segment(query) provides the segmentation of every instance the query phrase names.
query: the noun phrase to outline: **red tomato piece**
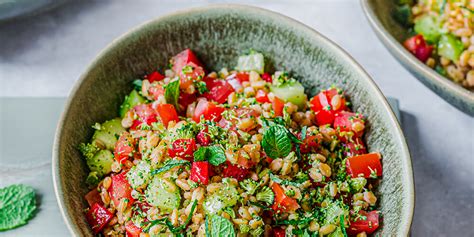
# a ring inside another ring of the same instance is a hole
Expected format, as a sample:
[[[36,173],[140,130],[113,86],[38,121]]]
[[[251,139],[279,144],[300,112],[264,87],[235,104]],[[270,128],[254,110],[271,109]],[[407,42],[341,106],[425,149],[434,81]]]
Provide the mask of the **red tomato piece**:
[[[275,96],[273,101],[272,104],[273,109],[275,116],[275,117],[282,116],[283,116],[284,102],[282,100]]]
[[[103,205],[102,198],[101,200],[100,194],[97,189],[98,188],[95,188],[93,189],[85,195],[85,198],[88,203],[89,206],[91,207],[96,203]]]
[[[203,116],[205,120],[209,120],[211,121],[218,122],[221,120],[222,116],[222,112],[224,112],[225,108],[219,106],[213,103],[206,100],[200,100],[196,106],[193,117],[194,122],[199,122],[201,118],[201,116]]]
[[[177,113],[173,105],[169,104],[158,104],[156,110],[158,114],[161,119],[162,123],[167,127],[169,122],[172,121],[178,122],[179,120],[178,114]]]
[[[114,204],[116,208],[120,204],[120,200],[124,198],[128,199],[128,201],[127,206],[131,206],[133,204],[134,200],[131,194],[132,189],[126,177],[126,171],[121,173],[114,175],[111,176],[112,181],[111,185],[108,190],[111,199],[114,203]]]
[[[292,198],[287,196],[284,192],[283,188],[277,183],[273,182],[271,186],[272,189],[275,195],[275,200],[273,206],[272,204],[272,209],[277,212],[292,212],[296,211],[300,207],[296,200]]]
[[[246,72],[238,72],[235,77],[236,77],[236,78],[240,83],[244,82],[249,81],[249,74]]]
[[[350,223],[350,226],[346,230],[349,235],[356,235],[359,233],[364,232],[367,234],[372,234],[379,226],[379,216],[378,211],[374,211],[368,212],[362,210],[358,212],[361,216],[365,216],[366,220],[359,219]]]
[[[198,66],[204,66],[200,62],[196,56],[190,49],[186,49],[173,57],[171,61],[172,61],[173,69],[174,72],[177,73],[181,72],[182,68],[188,64],[189,63],[193,63]]]
[[[142,229],[134,224],[132,221],[128,221],[125,225],[126,235],[128,237],[139,237],[142,232]]]
[[[414,36],[407,39],[404,43],[404,47],[412,53],[417,58],[422,62],[426,62],[431,55],[433,50],[433,46],[427,44],[425,40],[421,34],[419,34]]]
[[[246,178],[250,172],[249,171],[249,170],[244,168],[237,165],[234,165],[227,161],[222,173],[224,177],[231,177],[236,179],[239,181],[240,181]]]
[[[211,141],[211,138],[209,134],[208,135],[208,131],[207,126],[206,128],[202,130],[196,135],[196,139],[197,143],[203,146],[207,146],[210,145]]]
[[[135,120],[131,128],[132,129],[138,129],[141,127],[139,126],[147,125],[151,127],[152,123],[159,121],[157,119],[158,114],[157,114],[156,110],[153,109],[151,104],[141,104],[136,106],[132,109],[137,116],[139,118]]]
[[[195,143],[195,139],[191,138],[187,139],[178,139],[173,142],[172,146],[168,150],[168,155],[171,157],[180,157],[180,158],[188,160],[188,161],[192,161],[194,152],[197,148]]]
[[[272,76],[268,73],[263,73],[261,76],[263,80],[269,83],[272,83]]]
[[[263,90],[258,90],[255,97],[257,102],[262,103],[270,103],[270,101],[268,97],[266,92]]]
[[[148,90],[148,94],[150,95],[153,100],[158,100],[160,96],[164,96],[165,91],[162,85],[160,85],[156,83],[152,83],[149,88]]]
[[[281,228],[275,227],[276,228],[272,228],[272,233],[273,235],[271,236],[276,237],[284,237],[286,236],[285,231],[285,230]]]
[[[233,92],[234,92],[234,88],[225,80],[222,80],[216,79],[212,81],[207,80],[206,84],[209,91],[203,94],[203,96],[207,98],[209,100],[215,101],[220,104],[224,103],[226,102],[229,95]]]
[[[156,71],[153,72],[145,76],[145,80],[146,79],[151,83],[155,82],[156,81],[160,81],[164,79],[165,77],[165,76]]]
[[[86,219],[95,234],[98,234],[107,224],[113,217],[113,214],[104,207],[101,205],[97,203],[95,203],[89,210],[86,215]]]
[[[361,138],[356,138],[355,141],[347,142],[349,143],[344,143],[342,144],[344,147],[345,148],[343,152],[344,156],[349,157],[355,156],[358,155],[366,154],[367,152],[366,148]]]
[[[341,132],[353,132],[355,136],[356,137],[360,137],[363,135],[365,127],[365,123],[361,115],[354,113],[345,111],[339,112],[341,113],[336,114],[334,121],[334,128],[338,129]]]
[[[369,178],[374,172],[378,177],[382,176],[382,166],[380,161],[381,157],[380,153],[371,153],[350,157],[346,160],[346,170],[349,175],[354,178],[358,177],[362,174],[364,178]]]
[[[114,154],[115,159],[121,164],[122,164],[126,161],[131,157],[133,156],[134,146],[135,148],[135,142],[131,134],[125,131],[121,135],[115,145]]]
[[[343,95],[339,91],[338,89],[334,88],[329,89],[321,92],[317,95],[311,99],[310,104],[311,109],[315,112],[316,121],[319,126],[327,124],[332,124],[334,120],[335,113],[340,111],[347,110],[346,101]]]
[[[197,182],[202,184],[207,185],[209,181],[209,165],[208,161],[194,161],[191,168],[191,173],[190,178],[192,181]]]
[[[300,145],[300,151],[303,153],[308,153],[312,151],[315,151],[320,145],[322,141],[322,139],[321,135],[307,135],[303,141]],[[301,135],[298,136],[301,138]]]
[[[188,105],[194,102],[197,98],[196,94],[189,94],[181,92],[179,96],[178,102],[181,108],[180,109],[180,110],[185,112]]]
[[[205,73],[203,68],[191,62],[190,61],[178,74],[180,78],[180,89],[186,90],[184,89],[186,89],[193,84],[194,81],[198,81],[202,79],[204,77]]]

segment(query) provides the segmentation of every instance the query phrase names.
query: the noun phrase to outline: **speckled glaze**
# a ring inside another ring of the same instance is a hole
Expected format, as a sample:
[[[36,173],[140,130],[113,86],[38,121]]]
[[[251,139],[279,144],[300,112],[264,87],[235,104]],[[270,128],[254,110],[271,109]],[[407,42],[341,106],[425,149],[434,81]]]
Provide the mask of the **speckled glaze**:
[[[435,93],[454,106],[465,113],[474,116],[474,93],[464,88],[460,85],[441,75],[420,61],[404,48],[401,42],[407,38],[408,30],[396,22],[392,16],[396,6],[395,1],[388,0],[384,1],[374,0],[360,0],[364,12],[370,24],[378,37],[394,57],[421,82]]]
[[[88,190],[84,181],[88,172],[86,165],[77,148],[78,144],[89,140],[93,132],[91,125],[98,121],[103,121],[117,116],[117,110],[124,97],[131,89],[131,82],[139,75],[156,68],[164,68],[169,58],[185,48],[192,48],[209,69],[218,69],[222,67],[235,65],[237,56],[251,48],[261,52],[269,59],[270,68],[287,70],[300,79],[309,94],[314,95],[321,89],[336,83],[347,91],[354,106],[354,110],[367,116],[368,121],[366,137],[369,151],[380,151],[383,156],[384,176],[379,189],[379,206],[384,218],[383,225],[375,235],[380,236],[406,236],[410,229],[414,206],[414,188],[411,161],[405,139],[394,115],[381,92],[370,78],[356,62],[342,50],[317,32],[302,24],[279,14],[258,8],[236,5],[216,5],[194,9],[179,12],[156,19],[138,27],[116,40],[101,53],[82,76],[75,86],[68,100],[57,130],[53,151],[53,177],[58,202],[66,223],[74,236],[92,236],[91,231],[82,213],[87,204],[83,198]]]

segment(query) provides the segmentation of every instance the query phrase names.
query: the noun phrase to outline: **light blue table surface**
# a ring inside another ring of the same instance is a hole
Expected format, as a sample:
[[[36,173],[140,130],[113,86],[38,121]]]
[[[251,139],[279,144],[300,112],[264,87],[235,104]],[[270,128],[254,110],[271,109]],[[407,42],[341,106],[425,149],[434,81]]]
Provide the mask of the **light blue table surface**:
[[[227,1],[183,0],[130,0],[77,1],[69,2],[54,10],[29,18],[0,24],[0,97],[18,97],[14,100],[0,98],[0,186],[19,182],[31,185],[37,189],[40,197],[40,208],[36,217],[26,226],[7,232],[0,232],[0,236],[70,236],[58,210],[52,187],[50,152],[56,121],[61,110],[62,99],[29,100],[24,104],[19,97],[65,97],[81,73],[98,52],[115,38],[134,26],[158,16],[180,9]],[[316,29],[340,45],[358,61],[372,76],[385,95],[399,99],[403,127],[412,155],[416,189],[416,207],[412,230],[412,236],[473,236],[474,210],[474,119],[457,110],[431,92],[399,65],[378,40],[370,28],[356,0],[248,0],[239,2],[259,6],[288,15]],[[41,106],[45,101],[52,106]]]

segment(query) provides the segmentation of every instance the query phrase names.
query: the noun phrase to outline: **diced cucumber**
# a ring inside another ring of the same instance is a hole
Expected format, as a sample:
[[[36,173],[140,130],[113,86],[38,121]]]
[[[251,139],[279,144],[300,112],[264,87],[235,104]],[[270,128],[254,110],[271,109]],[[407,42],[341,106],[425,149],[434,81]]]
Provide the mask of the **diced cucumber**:
[[[363,177],[359,177],[357,178],[352,178],[349,183],[351,188],[351,191],[354,193],[360,192],[365,186],[367,184],[367,180]]]
[[[304,87],[298,81],[294,80],[295,81],[289,81],[279,86],[271,86],[270,89],[274,94],[274,95],[283,100],[286,102],[290,102],[296,105],[300,108],[303,108],[306,103],[307,99],[307,97],[305,93],[304,92]]]
[[[459,58],[464,49],[464,46],[461,40],[457,37],[450,34],[445,34],[443,35],[442,35],[438,43],[438,54],[453,61],[455,61],[459,60]]]
[[[142,97],[136,90],[132,90],[132,91],[129,95],[125,97],[125,99],[123,103],[120,107],[120,117],[124,117],[124,116],[130,109],[139,104],[141,104],[145,103],[145,98]]]
[[[414,29],[417,33],[421,34],[428,43],[436,43],[441,35],[442,34],[441,25],[440,21],[438,17],[433,15],[426,15],[416,19]]]
[[[115,144],[119,135],[126,130],[122,127],[120,118],[117,118],[107,121],[100,125],[99,129],[96,130],[92,138],[92,144],[94,144],[98,147],[103,149],[114,150]]]
[[[127,179],[130,185],[135,189],[140,187],[144,187],[149,181],[151,177],[150,174],[151,166],[148,160],[140,160],[137,165],[132,167],[127,174]]]
[[[111,151],[107,150],[102,150],[98,152],[97,151],[96,155],[91,158],[88,158],[86,162],[89,168],[92,172],[96,172],[98,177],[101,177],[111,172],[111,168],[112,164],[114,161],[114,157]]]
[[[147,188],[145,192],[145,197],[148,203],[159,208],[162,213],[170,214],[173,210],[178,208],[180,204],[180,194],[179,189],[174,182],[168,179],[159,177],[160,176],[155,176],[151,181]]]
[[[224,187],[207,197],[203,205],[204,211],[208,214],[210,215],[215,214],[219,214],[223,209],[227,207],[231,207],[237,204],[238,199],[239,195],[236,189],[233,185],[229,184],[224,184]]]
[[[244,55],[239,57],[238,60],[237,68],[236,69],[240,71],[255,71],[259,73],[259,74],[263,74],[264,72],[264,58],[263,54],[254,52],[248,55]]]

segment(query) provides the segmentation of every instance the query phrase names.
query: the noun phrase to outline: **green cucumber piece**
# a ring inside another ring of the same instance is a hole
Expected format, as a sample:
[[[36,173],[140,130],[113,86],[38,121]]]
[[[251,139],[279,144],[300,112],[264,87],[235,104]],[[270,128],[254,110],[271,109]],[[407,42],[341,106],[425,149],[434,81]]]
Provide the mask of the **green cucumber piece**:
[[[105,122],[98,127],[100,128],[96,130],[92,138],[92,144],[94,144],[98,147],[102,149],[114,150],[115,144],[117,141],[117,139],[125,129],[122,127],[120,118],[116,118]]]
[[[238,60],[237,68],[236,69],[240,71],[255,71],[259,73],[259,74],[263,74],[264,72],[264,58],[263,54],[254,52],[248,55],[244,55],[239,57]]]
[[[414,29],[417,33],[421,34],[428,43],[436,43],[439,39],[442,33],[442,30],[440,21],[438,17],[431,15],[426,15],[419,18],[415,21]]]
[[[155,176],[150,183],[145,191],[145,197],[148,203],[159,208],[162,213],[168,214],[179,207],[181,198],[180,194],[179,189],[174,182],[168,179],[159,177],[160,176]]]
[[[270,89],[273,94],[286,102],[290,102],[298,106],[300,109],[303,108],[306,103],[307,99],[307,97],[304,91],[304,87],[297,81],[289,81],[279,86],[271,86]]]
[[[137,165],[133,166],[129,171],[127,174],[127,179],[132,188],[136,189],[137,188],[144,187],[149,181],[151,177],[151,166],[149,161],[145,160],[140,160]]]
[[[461,40],[457,37],[450,34],[445,34],[443,35],[442,35],[438,43],[438,54],[453,61],[455,61],[459,60],[459,58],[464,49],[464,46]]]
[[[111,172],[111,168],[112,164],[114,161],[114,157],[111,151],[107,150],[102,150],[98,152],[91,158],[87,158],[86,162],[91,172],[96,172],[97,177],[101,177]]]
[[[229,184],[224,184],[224,187],[207,197],[203,205],[204,211],[208,214],[210,215],[215,214],[220,214],[220,213],[224,208],[229,207],[236,205],[239,197],[237,190],[233,185]]]
[[[124,117],[126,113],[127,112],[135,106],[139,104],[142,104],[146,102],[145,98],[140,95],[136,90],[132,90],[132,91],[129,95],[125,97],[125,99],[123,103],[120,107],[120,117]]]

